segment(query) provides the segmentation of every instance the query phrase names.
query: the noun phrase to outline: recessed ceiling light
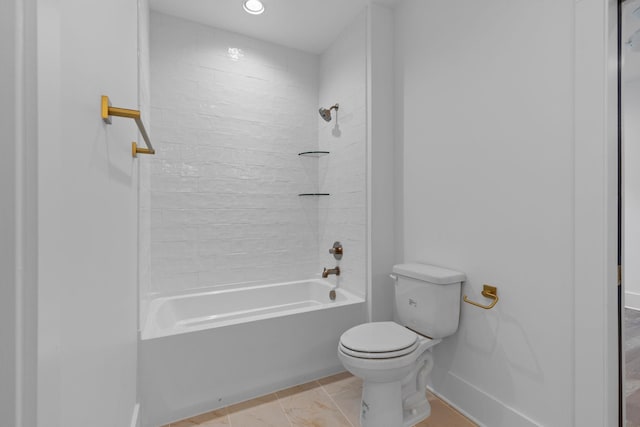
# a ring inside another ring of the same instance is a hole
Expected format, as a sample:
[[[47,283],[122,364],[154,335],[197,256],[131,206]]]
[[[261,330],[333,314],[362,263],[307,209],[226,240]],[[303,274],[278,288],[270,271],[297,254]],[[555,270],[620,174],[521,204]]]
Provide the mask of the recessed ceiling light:
[[[243,4],[243,7],[246,12],[250,14],[257,15],[262,14],[264,11],[264,7],[263,3],[259,0],[245,0]]]

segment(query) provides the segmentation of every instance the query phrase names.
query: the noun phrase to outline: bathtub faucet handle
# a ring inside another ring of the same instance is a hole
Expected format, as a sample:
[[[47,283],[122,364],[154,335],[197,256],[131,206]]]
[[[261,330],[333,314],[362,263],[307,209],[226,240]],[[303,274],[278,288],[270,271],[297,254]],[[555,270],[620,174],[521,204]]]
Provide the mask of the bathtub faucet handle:
[[[340,276],[340,270],[339,266],[334,267],[336,268],[330,269],[324,268],[323,271],[322,276],[323,278],[327,278],[330,274],[335,274],[336,276]]]
[[[342,257],[343,253],[343,248],[340,242],[339,241],[335,241],[332,248],[329,249],[329,253],[333,254],[335,259],[339,261]]]

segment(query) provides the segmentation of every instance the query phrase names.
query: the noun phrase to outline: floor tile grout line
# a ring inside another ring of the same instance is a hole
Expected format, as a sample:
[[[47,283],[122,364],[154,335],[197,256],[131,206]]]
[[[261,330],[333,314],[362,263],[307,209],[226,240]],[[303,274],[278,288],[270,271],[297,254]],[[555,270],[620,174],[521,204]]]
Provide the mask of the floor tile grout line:
[[[293,423],[283,405],[280,397],[278,392],[276,391],[275,393],[278,403],[286,418],[289,423],[289,427],[293,427]],[[289,389],[284,389],[287,390]],[[283,391],[285,390],[280,390]]]
[[[224,411],[224,413],[226,420],[228,423],[229,427],[233,427],[232,424],[230,415],[228,410],[229,406],[226,406],[219,409],[217,410],[222,411]]]
[[[351,427],[355,427],[349,418],[342,410],[342,409],[333,398],[333,396],[329,393],[327,391],[321,383],[320,385],[322,389],[332,402],[337,408],[338,410],[343,416],[347,421]]]
[[[229,409],[228,411],[229,406],[225,406],[227,407],[224,407],[226,413],[228,424],[229,422],[229,427],[233,427],[233,424],[231,419],[231,415],[229,413]]]
[[[625,364],[625,378],[623,378],[623,383],[625,387],[624,400],[626,407],[635,409],[635,401],[639,389],[637,385],[633,386],[632,372],[637,365],[637,355],[640,350],[639,322],[640,318],[640,314],[638,311],[625,307],[623,317],[623,325],[625,332],[624,352],[626,357]],[[635,411],[627,409],[627,426],[638,426],[638,416]]]

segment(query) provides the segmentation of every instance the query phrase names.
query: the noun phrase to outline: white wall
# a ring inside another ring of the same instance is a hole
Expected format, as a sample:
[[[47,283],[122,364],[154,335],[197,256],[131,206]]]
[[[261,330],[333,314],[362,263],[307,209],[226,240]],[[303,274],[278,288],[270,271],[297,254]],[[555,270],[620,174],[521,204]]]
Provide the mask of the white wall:
[[[625,306],[640,310],[640,255],[640,200],[640,148],[640,124],[637,119],[640,114],[640,80],[623,82],[623,133],[624,155],[624,215],[625,219],[624,230],[624,270]],[[634,55],[638,53],[628,53]]]
[[[371,292],[369,300],[371,307],[371,316],[373,321],[384,321],[393,319],[394,295],[394,285],[389,276],[397,256],[396,245],[395,214],[397,205],[394,198],[396,182],[394,175],[396,167],[394,128],[395,121],[394,94],[394,15],[391,9],[373,4],[369,7],[368,24],[368,137],[370,142],[369,155],[369,169],[370,185],[369,192],[370,226],[371,234],[370,238]]]
[[[340,262],[341,275],[338,279],[339,285],[364,297],[366,279],[367,197],[366,189],[367,159],[366,123],[367,118],[366,77],[366,10],[350,23],[320,57],[319,104],[326,109],[338,102],[339,112],[332,111],[331,122],[319,121],[319,149],[331,152],[328,156],[320,159],[319,168],[319,190],[331,196],[319,198],[316,202],[319,213],[319,265],[330,268],[337,264],[328,251],[335,241],[341,241],[345,254]]]
[[[317,165],[328,160],[298,156],[299,152],[317,150],[318,94],[318,57],[314,55],[154,12],[151,19],[151,81],[153,113],[152,124],[158,155],[151,169],[151,292],[170,292],[237,282],[258,281],[276,282],[308,278],[319,275],[317,197],[299,197],[298,193],[314,193],[318,191]]]
[[[149,157],[142,155],[139,164],[139,187],[138,210],[139,214],[138,241],[138,272],[139,328],[143,324],[151,285],[151,167],[157,161],[156,157]],[[147,130],[153,145],[156,140],[152,129],[151,116],[150,47],[150,15],[149,0],[138,0],[138,80],[139,90],[138,99],[142,115],[143,123],[147,124]]]
[[[79,0],[42,1],[38,1],[37,100],[39,117],[30,124],[38,129],[37,183],[38,187],[38,350],[38,425],[50,427],[109,427],[130,425],[136,402],[136,368],[137,184],[138,160],[131,158],[131,141],[136,140],[137,130],[132,120],[115,118],[112,126],[105,125],[100,118],[100,95],[109,95],[115,107],[136,108],[138,100],[137,71],[137,19],[136,2],[121,0],[107,2]]]
[[[137,294],[138,320],[137,329],[140,334],[146,314],[151,277],[150,265],[151,261],[151,237],[150,233],[151,215],[151,166],[156,158],[143,156],[138,163],[138,281]],[[151,129],[150,64],[150,11],[149,0],[138,0],[138,101],[143,123],[147,124],[147,130],[153,144],[154,135]],[[142,366],[140,345],[138,346],[136,396],[137,405],[132,416],[131,427],[140,427],[142,423],[142,418],[146,409],[141,409],[143,394],[141,379]]]
[[[15,21],[16,11],[16,2],[3,6],[3,12],[0,16],[0,52],[2,52],[2,61],[10,66],[0,67],[0,124],[6,143],[0,144],[0,197],[3,207],[0,211],[0,283],[4,284],[0,288],[0,336],[4,337],[0,350],[0,425],[12,426],[17,424],[16,406],[18,397],[17,372],[17,357],[18,335],[16,295],[18,287],[16,275],[17,260],[16,239],[17,212],[16,159],[16,143],[17,123],[15,103],[17,97],[16,88],[18,80],[15,65],[17,61],[16,42],[18,32]]]
[[[484,282],[497,286],[501,302],[490,312],[463,303],[459,333],[437,346],[432,381],[433,388],[486,426],[573,426],[573,280],[574,159],[573,126],[573,1],[510,2],[440,1],[431,2],[405,1],[396,12],[397,88],[402,100],[400,122],[404,155],[403,192],[404,260],[428,262],[466,272],[467,279],[462,292],[483,303],[480,293]]]

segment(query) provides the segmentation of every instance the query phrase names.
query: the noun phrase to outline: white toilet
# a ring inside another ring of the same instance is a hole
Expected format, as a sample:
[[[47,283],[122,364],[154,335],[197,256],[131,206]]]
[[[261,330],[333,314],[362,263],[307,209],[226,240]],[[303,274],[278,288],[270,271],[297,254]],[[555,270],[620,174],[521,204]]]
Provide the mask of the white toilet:
[[[409,427],[428,417],[430,413],[430,406],[426,398],[427,377],[433,366],[433,355],[430,349],[444,338],[457,332],[459,322],[461,282],[465,281],[465,275],[459,272],[424,264],[413,263],[394,265],[393,270],[395,281],[395,322],[375,322],[355,326],[342,334],[338,349],[338,356],[346,369],[363,380],[361,427]]]

